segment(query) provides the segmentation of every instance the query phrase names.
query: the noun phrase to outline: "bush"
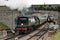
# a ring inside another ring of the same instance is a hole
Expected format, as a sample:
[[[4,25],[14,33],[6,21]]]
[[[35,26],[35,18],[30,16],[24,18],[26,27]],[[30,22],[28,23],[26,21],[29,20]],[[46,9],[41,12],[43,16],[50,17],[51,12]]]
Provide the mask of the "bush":
[[[0,23],[0,28],[8,28],[8,26],[7,26],[1,22]]]

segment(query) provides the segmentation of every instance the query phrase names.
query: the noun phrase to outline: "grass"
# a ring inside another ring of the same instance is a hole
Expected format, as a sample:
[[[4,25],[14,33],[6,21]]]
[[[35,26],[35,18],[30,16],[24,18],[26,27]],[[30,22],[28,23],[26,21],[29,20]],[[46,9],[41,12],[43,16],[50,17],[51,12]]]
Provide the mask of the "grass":
[[[7,26],[1,22],[0,23],[0,28],[8,28],[8,26]]]
[[[48,40],[60,40],[60,30],[58,30],[56,34],[51,36],[51,37],[48,38]]]

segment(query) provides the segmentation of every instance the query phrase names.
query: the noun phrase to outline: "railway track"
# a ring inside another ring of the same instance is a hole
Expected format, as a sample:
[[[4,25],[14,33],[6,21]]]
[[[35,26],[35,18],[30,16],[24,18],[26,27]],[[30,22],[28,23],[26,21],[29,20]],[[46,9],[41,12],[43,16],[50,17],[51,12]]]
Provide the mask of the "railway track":
[[[48,32],[48,28],[44,27],[49,25],[46,24],[44,25],[43,26],[39,28],[35,31],[21,38],[18,39],[20,40],[39,40],[42,36]]]
[[[15,40],[15,37],[20,37],[20,38],[26,35],[27,34],[23,35],[19,35],[18,33],[13,34],[12,32],[11,34],[6,36],[5,40]]]
[[[38,38],[37,40],[42,36],[49,30],[44,28],[46,27],[45,26],[47,25],[47,23],[43,25],[39,25],[43,27],[40,27],[36,30],[30,33],[22,35],[19,35],[18,32],[14,34],[12,33],[8,35],[7,36],[5,39],[6,40],[15,40],[16,37],[18,37],[18,39],[23,40],[28,40],[32,39],[37,36]],[[43,33],[43,34],[42,35],[42,33]],[[37,35],[37,34],[38,34],[39,35]]]
[[[17,31],[15,34],[13,33],[8,34],[4,39],[7,40],[15,40],[16,37],[21,38],[29,34],[23,34],[23,35],[18,33]]]
[[[15,34],[11,33],[6,36],[4,39],[6,40],[8,40],[14,37],[14,36],[18,36],[18,34],[15,33]],[[16,35],[15,34],[16,34]]]
[[[43,29],[42,30],[38,30],[40,31],[26,40],[35,40],[33,39],[38,40],[46,33],[47,33],[48,29],[44,29],[46,30]]]

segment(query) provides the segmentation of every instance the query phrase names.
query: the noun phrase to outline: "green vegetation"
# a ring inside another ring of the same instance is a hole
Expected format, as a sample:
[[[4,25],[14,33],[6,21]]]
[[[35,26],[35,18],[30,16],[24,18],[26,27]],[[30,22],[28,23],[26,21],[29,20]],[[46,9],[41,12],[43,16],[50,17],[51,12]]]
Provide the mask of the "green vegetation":
[[[51,11],[49,10],[58,11],[60,12],[60,5],[53,6],[51,5],[41,5],[38,7],[33,8],[36,10],[48,10]]]
[[[60,30],[58,31],[57,32],[54,36],[53,34],[52,37],[49,37],[48,40],[60,40]]]
[[[0,28],[7,28],[9,27],[0,22]]]

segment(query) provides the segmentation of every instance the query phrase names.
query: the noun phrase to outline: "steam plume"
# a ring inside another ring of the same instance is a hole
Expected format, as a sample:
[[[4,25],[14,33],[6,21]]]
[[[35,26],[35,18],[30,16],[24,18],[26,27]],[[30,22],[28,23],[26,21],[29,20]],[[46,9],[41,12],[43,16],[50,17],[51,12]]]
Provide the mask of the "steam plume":
[[[29,6],[28,1],[26,0],[7,0],[9,1],[5,1],[5,5],[10,8],[12,9],[16,9],[21,10],[24,8],[30,7]]]

